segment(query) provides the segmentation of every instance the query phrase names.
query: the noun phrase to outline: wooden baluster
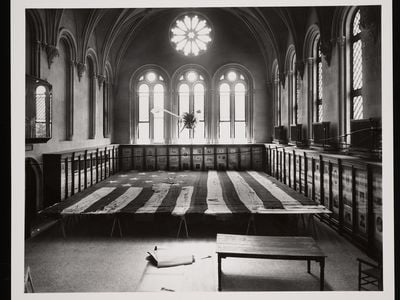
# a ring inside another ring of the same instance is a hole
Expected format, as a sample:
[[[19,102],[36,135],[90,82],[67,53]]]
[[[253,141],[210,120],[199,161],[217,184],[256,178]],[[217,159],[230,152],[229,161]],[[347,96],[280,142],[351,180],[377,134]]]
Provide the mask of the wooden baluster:
[[[107,172],[108,168],[107,165],[108,161],[107,154],[108,151],[106,147],[105,146],[104,155],[104,179],[107,178]]]
[[[92,187],[93,183],[93,156],[91,152],[90,154],[90,184]]]
[[[96,163],[95,162],[96,166],[96,183],[99,182],[99,149],[96,149],[96,153],[95,157]]]
[[[64,160],[65,168],[64,167],[65,177],[65,199],[68,198],[68,158],[67,156]]]
[[[85,150],[84,155],[84,187],[86,190],[87,186],[87,166],[88,168],[87,163],[87,150]]]
[[[102,151],[100,151],[100,180],[101,182],[104,178],[104,152]]]
[[[75,154],[73,151],[71,158],[71,196],[74,195],[75,191]]]
[[[81,189],[81,155],[79,155],[78,158],[78,190],[80,193]]]

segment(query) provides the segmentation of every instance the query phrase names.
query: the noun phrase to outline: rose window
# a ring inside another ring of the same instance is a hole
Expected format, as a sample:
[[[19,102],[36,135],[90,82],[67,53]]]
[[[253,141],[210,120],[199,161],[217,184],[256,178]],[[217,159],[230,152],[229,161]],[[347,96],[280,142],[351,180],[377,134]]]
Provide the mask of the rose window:
[[[197,56],[202,53],[206,51],[209,44],[212,40],[210,34],[212,30],[211,28],[205,19],[196,15],[185,15],[185,16],[178,18],[171,28],[171,41],[178,52],[182,53],[186,56]]]

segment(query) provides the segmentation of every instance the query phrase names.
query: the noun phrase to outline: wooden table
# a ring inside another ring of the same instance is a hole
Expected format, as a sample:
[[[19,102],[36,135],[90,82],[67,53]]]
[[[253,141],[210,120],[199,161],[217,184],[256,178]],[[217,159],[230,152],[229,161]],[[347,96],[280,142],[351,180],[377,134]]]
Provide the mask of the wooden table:
[[[217,244],[218,272],[218,291],[221,291],[221,259],[228,257],[257,258],[272,259],[295,260],[307,260],[307,271],[309,274],[311,270],[310,262],[313,260],[319,262],[320,266],[320,291],[324,290],[324,269],[326,256],[318,246],[312,237],[280,236],[255,236],[241,235],[217,234]]]

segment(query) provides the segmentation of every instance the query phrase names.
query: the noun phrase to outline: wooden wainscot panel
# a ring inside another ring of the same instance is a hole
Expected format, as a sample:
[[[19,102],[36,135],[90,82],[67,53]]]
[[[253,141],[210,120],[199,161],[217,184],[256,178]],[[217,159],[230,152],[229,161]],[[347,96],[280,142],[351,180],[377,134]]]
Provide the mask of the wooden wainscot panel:
[[[354,174],[354,178],[355,182],[354,187],[354,197],[355,217],[356,231],[358,238],[363,241],[367,242],[368,236],[368,183],[367,164],[363,165],[355,165]]]
[[[228,169],[231,170],[239,170],[239,148],[237,147],[232,146],[228,146]]]
[[[301,161],[302,153],[298,153],[296,150],[295,155],[295,166],[294,164],[295,171],[294,169],[295,175],[295,179],[294,177],[295,182],[294,186],[297,191],[301,192]]]
[[[121,168],[123,171],[130,170],[132,167],[132,148],[129,146],[121,146],[120,149],[121,164]]]
[[[68,197],[68,181],[67,183],[68,177],[68,162],[64,159],[61,157],[59,157],[60,163],[59,161],[60,169],[60,176],[58,176],[59,180],[60,190],[60,202]]]
[[[251,152],[252,160],[252,169],[258,171],[265,170],[264,165],[265,150],[263,146],[252,146],[252,154]]]
[[[320,155],[317,156],[319,157],[314,158],[314,200],[319,204],[320,204],[324,201],[321,201],[322,190],[322,186],[323,182],[322,183],[323,175],[323,164],[322,164]]]
[[[315,184],[316,186],[315,180],[316,182],[315,175],[315,166],[317,161],[319,161],[319,153],[318,153],[314,151],[306,151],[305,154],[307,165],[307,197],[315,201]],[[320,176],[318,176],[317,180],[320,180]],[[318,164],[318,169],[319,167],[319,162]]]
[[[193,162],[193,166],[192,169],[195,170],[203,170],[204,155],[203,154],[203,147],[199,146],[193,146],[192,149]]]
[[[155,153],[156,155],[156,151],[155,147],[151,147],[147,146],[146,148],[145,146],[145,170],[150,171],[152,171],[156,169],[156,158]]]
[[[217,169],[220,170],[226,170],[227,168],[227,158],[228,160],[227,153],[227,147],[225,146],[220,146],[216,147],[216,155]]]
[[[372,223],[371,221],[372,227],[371,233],[372,239],[371,243],[374,249],[378,254],[382,252],[382,236],[383,230],[382,225],[383,227],[382,206],[382,168],[381,163],[371,164],[370,170],[371,168],[372,192]]]
[[[169,170],[174,171],[175,171],[179,170],[180,163],[179,162],[179,147],[175,146],[170,146],[168,151],[169,158],[168,156],[169,162]]]
[[[276,179],[276,155],[277,149],[276,151],[276,146],[271,146],[270,149],[270,162],[271,176],[275,177]]]
[[[180,166],[181,170],[190,170],[191,168],[191,150],[190,146],[184,146],[180,147]]]
[[[168,158],[167,147],[165,146],[158,146],[160,147],[156,147],[156,155],[157,159],[156,161],[158,170],[167,170],[168,168]]]
[[[208,146],[204,147],[204,164],[205,170],[211,170],[215,169],[215,150],[213,146]]]
[[[354,195],[353,183],[354,173],[352,164],[346,161],[342,161],[342,176],[341,180],[342,188],[342,192],[343,214],[343,229],[349,233],[353,233],[353,227],[354,221],[353,214],[354,216],[353,207],[354,207],[353,202],[353,193]]]
[[[321,161],[322,165],[322,183],[323,181],[322,187],[322,191],[321,196],[322,194],[321,200],[322,198],[322,204],[330,210],[332,211],[331,198],[331,165],[329,159],[325,159],[323,156]],[[322,217],[327,217],[327,214]]]
[[[251,147],[249,146],[240,146],[240,169],[243,170],[249,170],[251,167]]]
[[[76,153],[73,160],[74,168],[73,181],[74,179],[74,194],[78,193],[80,190],[80,158],[79,154]]]
[[[133,169],[136,170],[140,171],[144,170],[144,163],[145,157],[144,148],[141,146],[135,146],[133,149]]]
[[[332,205],[332,212],[333,210],[332,217],[333,221],[338,222],[339,222],[340,215],[340,211],[339,186],[339,167],[338,163],[332,163],[331,176],[331,185]]]

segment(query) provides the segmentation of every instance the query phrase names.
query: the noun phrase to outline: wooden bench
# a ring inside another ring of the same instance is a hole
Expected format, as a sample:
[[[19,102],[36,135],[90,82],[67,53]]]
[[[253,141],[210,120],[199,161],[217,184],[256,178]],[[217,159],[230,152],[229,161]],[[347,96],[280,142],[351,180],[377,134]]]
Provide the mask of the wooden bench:
[[[326,256],[318,246],[312,237],[282,236],[253,236],[243,235],[217,234],[217,244],[218,274],[218,291],[222,291],[221,284],[221,262],[222,258],[230,257],[253,258],[292,260],[307,260],[307,272],[311,274],[311,269],[310,262],[313,260],[319,262],[320,266],[320,291],[324,290],[324,269]]]

